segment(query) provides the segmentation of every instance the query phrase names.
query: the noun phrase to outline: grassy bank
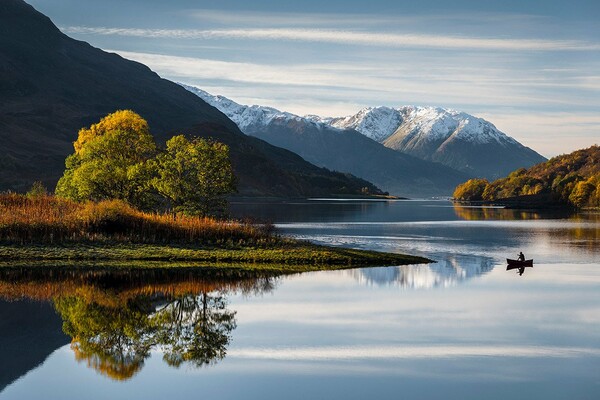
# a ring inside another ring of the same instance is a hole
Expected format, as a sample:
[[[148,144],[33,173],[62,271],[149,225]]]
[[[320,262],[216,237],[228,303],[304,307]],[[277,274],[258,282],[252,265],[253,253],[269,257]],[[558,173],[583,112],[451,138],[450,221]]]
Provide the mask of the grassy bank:
[[[0,266],[113,265],[137,267],[171,266],[175,267],[196,266],[231,267],[254,270],[260,269],[282,272],[289,272],[369,266],[399,265],[431,262],[423,258],[404,255],[321,246],[279,237],[270,225],[258,225],[235,221],[224,221],[207,218],[146,213],[134,209],[121,202],[115,201],[76,203],[50,196],[33,198],[17,195],[2,195],[0,199]]]
[[[250,270],[269,270],[275,272],[294,272],[367,266],[404,265],[431,262],[424,258],[405,255],[320,246],[307,243],[289,241],[286,245],[281,241],[279,245],[262,248],[198,248],[191,246],[180,246],[145,244],[101,243],[73,243],[57,245],[42,244],[25,246],[6,244],[0,245],[0,266],[19,266],[96,265],[103,266],[142,267],[146,268],[171,266],[176,267],[195,267],[200,266],[213,267],[238,268]]]

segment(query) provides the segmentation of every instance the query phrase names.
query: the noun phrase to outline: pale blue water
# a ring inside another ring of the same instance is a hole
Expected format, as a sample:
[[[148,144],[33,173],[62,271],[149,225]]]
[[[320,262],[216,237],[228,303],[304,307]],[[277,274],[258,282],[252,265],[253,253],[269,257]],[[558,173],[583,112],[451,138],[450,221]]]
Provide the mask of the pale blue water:
[[[535,398],[546,399],[600,399],[600,217],[596,214],[572,216],[523,213],[490,209],[456,209],[446,202],[414,202],[303,201],[290,203],[234,204],[235,215],[256,215],[274,222],[282,233],[326,244],[424,255],[435,260],[437,264],[310,273],[278,278],[254,292],[227,292],[224,312],[235,313],[236,327],[231,330],[225,357],[199,368],[185,362],[178,369],[164,362],[162,349],[154,347],[137,372],[124,380],[115,380],[89,366],[87,360],[77,361],[68,339],[46,347],[48,356],[38,357],[41,364],[21,362],[15,354],[26,356],[33,351],[29,346],[8,352],[9,346],[24,345],[17,339],[0,334],[0,347],[13,358],[2,358],[3,372],[18,364],[22,377],[7,380],[0,399],[54,398],[59,399],[148,399],[214,397],[222,399],[374,399],[421,398],[466,399]],[[51,306],[4,302],[0,304],[1,329],[12,319],[21,321],[25,335],[26,324],[8,311],[27,306],[32,319],[55,314]],[[513,257],[521,250],[536,263],[521,276],[506,270],[505,257]],[[60,318],[46,323],[34,329],[60,330]],[[34,340],[43,347],[44,338]]]

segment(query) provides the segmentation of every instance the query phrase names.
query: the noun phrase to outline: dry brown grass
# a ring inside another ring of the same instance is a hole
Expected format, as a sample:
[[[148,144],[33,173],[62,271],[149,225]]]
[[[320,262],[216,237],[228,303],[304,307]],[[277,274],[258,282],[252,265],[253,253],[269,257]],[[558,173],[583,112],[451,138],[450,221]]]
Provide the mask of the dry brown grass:
[[[141,212],[118,200],[78,203],[52,196],[43,196],[32,198],[16,194],[0,194],[0,242],[9,243],[54,243],[92,241],[113,241],[131,243],[184,243],[226,246],[272,243],[278,239],[273,234],[271,226],[249,224],[237,221],[227,221],[205,218]]]

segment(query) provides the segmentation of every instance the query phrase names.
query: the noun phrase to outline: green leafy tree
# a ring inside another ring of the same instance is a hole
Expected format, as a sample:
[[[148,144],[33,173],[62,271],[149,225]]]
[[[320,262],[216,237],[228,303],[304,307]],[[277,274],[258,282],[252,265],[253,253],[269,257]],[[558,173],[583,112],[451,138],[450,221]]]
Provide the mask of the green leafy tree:
[[[216,142],[200,139],[189,140],[182,135],[174,137],[168,141],[166,150],[155,159],[156,177],[153,181],[153,185],[157,192],[166,199],[166,208],[173,211],[191,215],[219,215],[224,214],[227,208],[226,196],[235,191],[235,178],[229,157],[229,151],[226,145]]]
[[[142,117],[130,110],[122,110],[109,115],[90,127],[80,130],[77,140],[74,144],[75,152],[67,158],[65,173],[58,183],[56,189],[56,195],[78,201],[89,200],[121,199],[138,208],[150,208],[153,198],[150,189],[150,183],[153,171],[150,161],[158,152],[153,138],[149,132],[148,124]]]

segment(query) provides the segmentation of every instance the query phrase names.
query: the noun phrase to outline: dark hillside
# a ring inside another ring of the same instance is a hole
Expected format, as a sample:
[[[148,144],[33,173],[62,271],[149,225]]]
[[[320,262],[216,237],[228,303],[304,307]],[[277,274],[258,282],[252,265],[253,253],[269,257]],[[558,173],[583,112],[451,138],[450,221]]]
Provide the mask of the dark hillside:
[[[177,84],[161,78],[144,65],[98,49],[64,35],[49,19],[21,0],[1,0],[0,8],[0,190],[12,189],[24,190],[39,178],[52,188],[64,171],[64,158],[72,152],[72,142],[76,139],[78,130],[119,109],[132,109],[148,121],[154,134],[161,144],[174,133],[194,125],[209,125],[211,134],[230,136],[239,142],[237,151],[243,152],[252,144],[226,116]],[[249,158],[268,169],[238,162],[238,171],[244,170],[240,186],[243,190],[242,194],[273,194],[288,196],[324,194],[321,190],[314,191],[314,185],[306,179],[298,177],[286,166],[288,154],[293,157],[292,164],[305,175],[313,175],[314,166],[287,152],[281,160],[281,150],[273,146],[263,146]],[[341,177],[326,170],[319,170],[318,177],[326,181],[344,181],[340,187],[320,187],[327,193],[336,193],[341,186],[349,187],[364,184],[352,178]],[[274,192],[272,186],[253,186],[265,175],[298,178],[297,184],[280,184]]]

